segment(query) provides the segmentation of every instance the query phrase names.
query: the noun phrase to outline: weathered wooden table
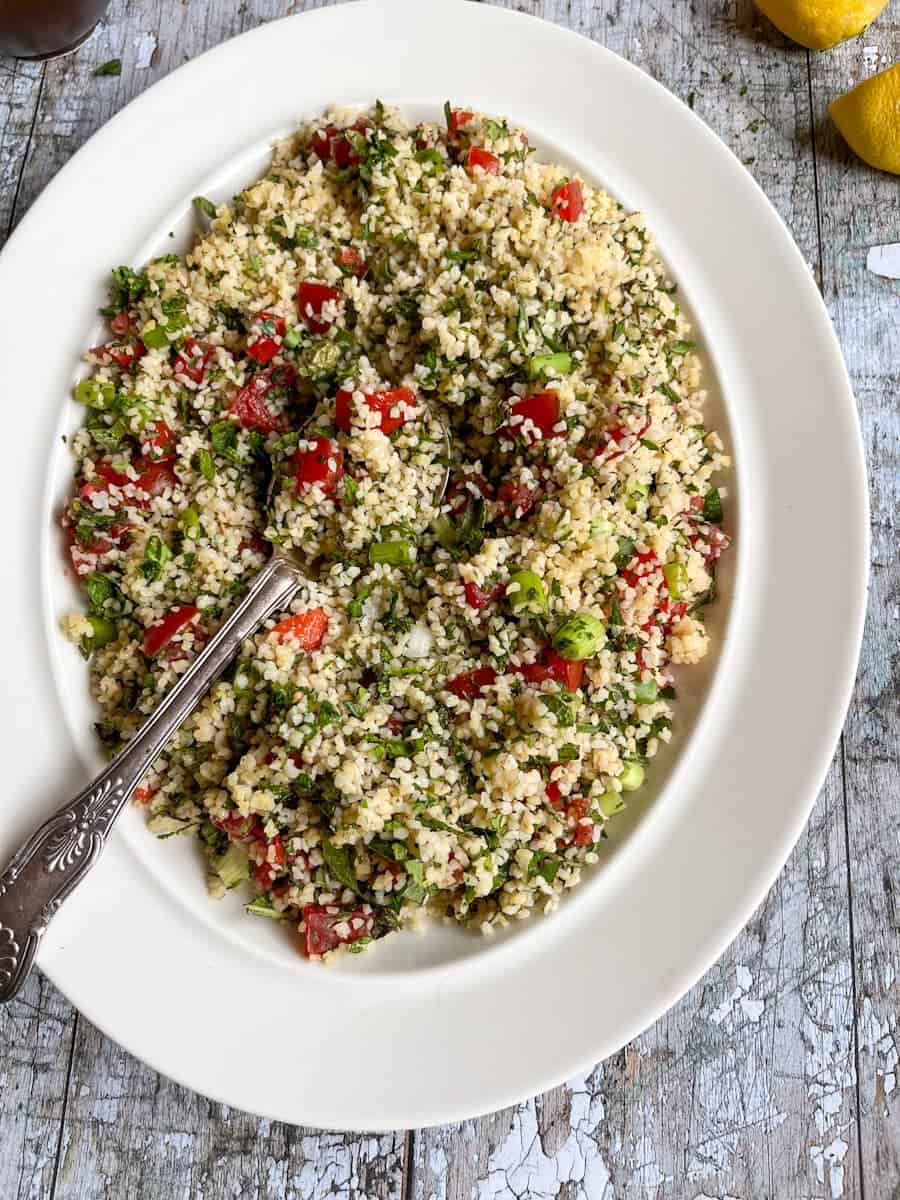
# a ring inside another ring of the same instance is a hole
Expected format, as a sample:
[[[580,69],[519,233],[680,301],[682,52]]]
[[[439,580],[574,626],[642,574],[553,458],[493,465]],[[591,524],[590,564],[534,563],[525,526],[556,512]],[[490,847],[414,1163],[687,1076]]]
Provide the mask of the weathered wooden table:
[[[843,739],[808,828],[767,900],[726,955],[676,1008],[618,1055],[549,1094],[489,1117],[453,1127],[380,1136],[340,1135],[277,1125],[222,1108],[159,1077],[100,1035],[36,974],[22,998],[0,1014],[0,1199],[201,1200],[350,1196],[376,1200],[560,1197],[570,1200],[725,1197],[749,1200],[848,1196],[876,1200],[900,1198],[900,898],[900,556],[895,518],[900,508],[900,287],[865,270],[867,247],[900,238],[900,180],[868,169],[850,156],[827,119],[827,101],[856,81],[900,58],[900,12],[896,4],[863,38],[822,56],[787,44],[746,0],[518,0],[516,6],[578,30],[626,56],[676,93],[721,135],[754,174],[790,227],[824,294],[853,376],[867,446],[873,505],[873,575],[862,666]],[[93,131],[150,84],[208,47],[267,20],[320,4],[313,0],[113,0],[106,22],[76,56],[41,66],[0,60],[0,228],[8,233],[43,186]],[[838,545],[811,589],[811,602],[842,564]],[[117,56],[124,62],[121,77],[93,77],[96,66]],[[815,703],[798,678],[796,704]],[[58,314],[34,314],[51,329]]]

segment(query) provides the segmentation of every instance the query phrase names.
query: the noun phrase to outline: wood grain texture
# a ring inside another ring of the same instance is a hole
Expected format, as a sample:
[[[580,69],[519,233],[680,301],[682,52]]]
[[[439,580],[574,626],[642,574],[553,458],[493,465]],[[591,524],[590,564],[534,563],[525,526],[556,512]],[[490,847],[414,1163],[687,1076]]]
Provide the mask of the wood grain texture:
[[[869,246],[900,240],[900,180],[868,168],[850,153],[826,115],[830,99],[900,58],[900,13],[889,8],[861,39],[811,63],[821,217],[824,295],[844,350],[857,398],[870,471],[872,566],[868,620],[856,691],[845,729],[843,767],[847,791],[849,852],[857,1003],[860,1108],[859,1138],[865,1173],[865,1200],[895,1200],[900,1194],[900,1029],[900,735],[900,534],[897,517],[900,507],[900,292],[897,283],[873,277],[864,267]]]
[[[823,288],[854,377],[872,473],[874,550],[872,603],[859,684],[842,746],[809,825],[776,886],[727,954],[675,1009],[617,1056],[551,1093],[483,1119],[413,1135],[343,1136],[276,1125],[217,1106],[155,1075],[80,1019],[48,983],[34,977],[23,998],[0,1015],[0,1197],[192,1199],[356,1196],[381,1200],[560,1197],[566,1200],[854,1197],[879,1200],[900,1196],[900,1105],[897,1100],[898,953],[898,642],[900,607],[897,532],[900,345],[900,289],[865,274],[865,250],[877,241],[900,240],[897,181],[868,171],[847,155],[825,117],[827,99],[878,67],[876,50],[892,62],[900,56],[900,27],[886,15],[866,37],[827,56],[811,56],[786,42],[745,0],[507,0],[506,4],[566,25],[623,54],[690,104],[748,165],[789,226]],[[264,20],[325,4],[286,0],[248,0],[233,6],[210,0],[115,0],[101,29],[77,56],[41,67],[0,61],[0,232],[11,225],[71,154],[126,102],[188,58]],[[122,77],[94,78],[95,66],[115,56],[123,59]]]

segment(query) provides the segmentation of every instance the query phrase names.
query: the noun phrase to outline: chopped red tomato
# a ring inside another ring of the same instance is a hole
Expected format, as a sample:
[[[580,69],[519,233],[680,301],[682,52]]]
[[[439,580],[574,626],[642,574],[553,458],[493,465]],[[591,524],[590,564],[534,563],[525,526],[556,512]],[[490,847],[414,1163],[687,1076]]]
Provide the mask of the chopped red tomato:
[[[583,847],[593,844],[594,838],[594,827],[593,822],[585,821],[589,808],[588,800],[583,797],[574,797],[569,802],[566,808],[567,816],[575,825],[572,843],[576,846]]]
[[[301,613],[287,616],[275,625],[272,631],[283,642],[292,639],[299,640],[304,651],[309,652],[318,648],[321,644],[327,632],[329,624],[327,614],[321,609],[317,608]]]
[[[153,435],[145,439],[149,447],[149,456],[152,461],[169,460],[174,456],[177,442],[177,438],[173,430],[163,421],[152,422],[148,432]]]
[[[471,146],[468,151],[466,162],[466,169],[471,178],[476,178],[476,168],[481,169],[485,174],[498,175],[500,171],[501,161],[497,156],[477,146]]]
[[[326,494],[333,491],[337,483],[344,473],[343,452],[334,440],[326,437],[317,437],[305,441],[294,453],[291,460],[298,493],[317,485]]]
[[[509,420],[503,428],[506,433],[512,436],[520,436],[527,446],[541,440],[564,436],[567,430],[557,428],[561,423],[559,397],[555,390],[551,389],[532,394],[514,403],[511,407]]]
[[[558,809],[562,807],[562,800],[560,787],[559,783],[551,779],[547,784],[545,790],[546,795],[553,807]],[[550,770],[551,776],[560,764],[552,764]]]
[[[505,591],[505,586],[501,581],[488,591],[484,591],[478,584],[468,580],[464,585],[465,602],[476,611],[480,611],[493,601],[502,597]]]
[[[344,246],[338,252],[335,259],[337,264],[345,274],[353,275],[359,278],[364,278],[370,268],[359,251],[354,246]]]
[[[170,460],[151,462],[145,466],[143,460],[140,465],[144,467],[135,483],[135,487],[149,496],[155,496],[160,495],[173,488],[178,481]]]
[[[458,518],[464,514],[477,499],[490,500],[493,496],[493,488],[487,479],[480,473],[473,471],[465,471],[454,479],[447,491],[447,501],[454,516]]]
[[[340,171],[359,164],[361,160],[360,154],[347,134],[347,130],[330,124],[323,130],[317,130],[312,139],[313,150],[323,162],[332,162]],[[359,134],[364,135],[371,123],[365,118],[360,118],[349,128]]]
[[[188,337],[181,346],[173,362],[173,373],[185,377],[198,385],[203,382],[207,365],[214,353],[214,348],[211,344]]]
[[[135,338],[123,343],[112,342],[93,348],[90,353],[101,363],[113,362],[123,371],[128,369],[147,352],[143,343]]]
[[[584,660],[566,660],[549,647],[542,653],[540,661],[515,668],[527,683],[538,684],[550,680],[560,683],[570,692],[577,690],[582,682],[584,667]]]
[[[577,222],[584,209],[583,197],[581,185],[578,180],[571,180],[556,189],[551,196],[550,205],[551,212],[562,220],[571,223]]]
[[[254,865],[252,874],[255,881],[261,888],[268,888],[284,871],[286,860],[284,846],[280,835],[276,834],[272,839],[255,842],[250,851],[250,858]]]
[[[472,111],[455,109],[450,111],[448,119],[448,137],[453,140],[459,135],[459,129],[470,121],[473,115]]]
[[[95,464],[95,473],[108,484],[114,486],[121,487],[129,482],[129,477],[126,473],[116,470],[111,463],[105,461],[101,461]]]
[[[113,333],[120,337],[125,336],[131,331],[131,319],[128,310],[123,310],[110,320],[110,327]]]
[[[236,419],[243,428],[254,428],[264,433],[269,433],[282,428],[282,420],[273,413],[265,402],[266,398],[276,385],[276,374],[271,367],[254,375],[246,385],[237,393],[228,406],[228,415]]]
[[[328,302],[342,300],[342,294],[339,290],[324,284],[311,281],[304,281],[299,284],[297,292],[299,315],[311,331],[318,333],[325,333],[331,325],[331,320],[322,317],[322,310]]]
[[[416,398],[414,392],[406,388],[398,388],[380,392],[364,394],[364,401],[367,407],[381,414],[380,431],[388,435],[392,434],[404,424],[407,418],[405,407],[415,405]],[[335,424],[338,429],[348,433],[351,427],[352,392],[342,388],[337,394],[335,401]]]
[[[238,812],[233,812],[224,817],[211,816],[210,819],[213,825],[227,834],[230,841],[237,842],[245,842],[259,837],[261,833],[261,825],[260,818],[255,815],[244,816]]]
[[[142,807],[149,804],[154,794],[154,788],[147,786],[136,787],[133,796],[133,800],[135,804]]]
[[[337,905],[305,905],[302,909],[305,937],[304,952],[307,957],[322,955],[342,944],[348,944],[372,935],[373,925],[373,915],[360,905],[348,911]]]
[[[251,326],[254,340],[247,345],[247,354],[262,365],[268,364],[281,349],[286,329],[286,321],[267,312],[261,312],[254,317]]]
[[[483,688],[490,686],[495,682],[497,675],[496,671],[490,667],[482,667],[463,673],[447,681],[446,688],[460,698],[471,699],[480,694]]]
[[[499,486],[497,493],[498,515],[507,519],[520,519],[527,515],[535,505],[538,494],[537,489],[522,482],[516,482],[506,481]]]
[[[649,416],[644,419],[639,427],[633,430],[622,425],[618,425],[604,431],[604,442],[595,452],[594,456],[595,460],[600,459],[605,463],[613,461],[634,449],[653,423]]]
[[[657,574],[661,569],[661,565],[655,554],[651,551],[642,551],[636,553],[630,561],[626,569],[622,571],[622,578],[629,588],[637,588],[641,581]]]
[[[153,658],[182,630],[193,622],[198,615],[199,611],[195,606],[190,604],[174,607],[160,621],[146,629],[143,638],[143,651],[148,657]]]

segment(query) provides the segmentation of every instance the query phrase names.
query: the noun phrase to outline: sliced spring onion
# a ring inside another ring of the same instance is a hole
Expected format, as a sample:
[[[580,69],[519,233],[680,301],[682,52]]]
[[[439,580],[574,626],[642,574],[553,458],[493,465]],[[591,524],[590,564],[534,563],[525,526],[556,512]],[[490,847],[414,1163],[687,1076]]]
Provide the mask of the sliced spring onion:
[[[153,349],[159,349],[168,347],[170,343],[169,335],[165,328],[158,325],[148,325],[142,332],[141,339],[146,347]]]
[[[637,704],[649,704],[655,702],[658,696],[658,683],[653,679],[643,681],[639,681],[634,686],[634,697]]]
[[[604,817],[610,817],[621,811],[626,807],[625,802],[620,793],[611,790],[602,794],[597,801],[597,805]]]
[[[76,386],[74,392],[76,401],[90,408],[101,410],[105,410],[111,407],[115,394],[115,389],[113,383],[105,382],[92,378],[80,381]]]
[[[178,519],[178,523],[182,531],[186,537],[194,538],[202,533],[202,529],[198,512],[196,508],[190,506],[180,513]]]
[[[529,378],[533,380],[546,377],[558,377],[566,375],[572,372],[574,366],[572,357],[567,351],[547,354],[535,355],[528,360],[527,369]]]
[[[630,491],[627,496],[625,502],[627,510],[631,512],[635,512],[639,504],[649,496],[649,486],[642,482],[636,481],[632,486]]]
[[[84,639],[84,650],[91,651],[102,647],[113,641],[117,635],[117,628],[114,622],[104,617],[93,614],[86,617],[92,628],[91,637]]]
[[[511,608],[514,612],[521,613],[543,614],[547,612],[547,598],[542,580],[535,572],[528,570],[518,570],[511,574],[507,591],[507,597]]]
[[[557,632],[553,640],[553,647],[561,657],[571,661],[591,658],[600,650],[606,639],[606,627],[603,621],[589,613],[579,613],[565,622]]]
[[[663,571],[669,594],[673,600],[678,601],[682,599],[684,590],[688,583],[687,570],[683,563],[676,562],[665,564]]]
[[[374,564],[385,564],[402,566],[409,565],[414,561],[415,553],[415,547],[411,542],[404,540],[371,543],[369,550],[369,563]]]
[[[638,789],[644,781],[645,773],[643,766],[635,762],[627,762],[619,779],[624,791],[633,791]]]

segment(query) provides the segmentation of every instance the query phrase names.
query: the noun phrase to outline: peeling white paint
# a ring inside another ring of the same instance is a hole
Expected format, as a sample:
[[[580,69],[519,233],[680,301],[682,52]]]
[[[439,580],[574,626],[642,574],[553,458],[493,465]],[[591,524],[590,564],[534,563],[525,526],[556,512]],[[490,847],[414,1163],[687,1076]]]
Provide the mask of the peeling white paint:
[[[152,57],[157,48],[157,36],[151,32],[144,32],[132,40],[135,51],[135,68],[141,70],[148,69],[152,64]]]
[[[507,1200],[511,1197],[529,1196],[529,1200],[554,1200],[564,1183],[575,1184],[574,1197],[578,1200],[615,1200],[610,1175],[593,1135],[595,1128],[606,1117],[600,1094],[593,1095],[576,1081],[571,1094],[571,1129],[568,1137],[551,1158],[544,1154],[538,1129],[536,1105],[530,1103],[514,1110],[512,1128],[490,1155],[487,1175],[478,1181],[478,1200]]]

